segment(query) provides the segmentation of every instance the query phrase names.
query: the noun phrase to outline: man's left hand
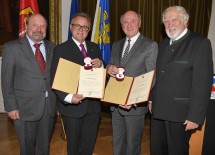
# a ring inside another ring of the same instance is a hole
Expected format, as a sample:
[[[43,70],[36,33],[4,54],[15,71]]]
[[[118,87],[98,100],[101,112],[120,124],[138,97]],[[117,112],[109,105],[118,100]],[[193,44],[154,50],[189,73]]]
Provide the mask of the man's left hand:
[[[195,123],[188,120],[187,119],[184,123],[184,125],[186,125],[185,131],[186,131],[198,128],[199,125]]]

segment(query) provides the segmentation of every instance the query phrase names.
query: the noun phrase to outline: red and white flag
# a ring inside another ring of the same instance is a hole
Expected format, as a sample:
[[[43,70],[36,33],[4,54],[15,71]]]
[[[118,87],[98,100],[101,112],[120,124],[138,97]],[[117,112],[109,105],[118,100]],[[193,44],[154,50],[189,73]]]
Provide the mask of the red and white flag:
[[[39,10],[37,0],[20,0],[20,4],[19,19],[19,38],[21,38],[25,36],[26,30],[25,25],[27,16],[30,14],[40,13],[39,12]]]

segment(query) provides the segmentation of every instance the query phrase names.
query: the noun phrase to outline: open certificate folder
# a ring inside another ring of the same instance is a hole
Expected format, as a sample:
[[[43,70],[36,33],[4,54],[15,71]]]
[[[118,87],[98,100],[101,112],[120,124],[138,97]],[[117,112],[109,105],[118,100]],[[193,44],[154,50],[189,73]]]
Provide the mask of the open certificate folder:
[[[105,94],[103,99],[102,100],[102,101],[111,103],[115,104],[119,104],[123,105],[126,104],[128,105],[141,103],[147,101],[148,101],[149,96],[152,85],[153,80],[154,76],[154,70],[147,73],[146,73],[134,78],[132,77],[125,77],[123,81],[117,81],[115,78],[111,77],[109,81],[105,90]]]
[[[77,64],[67,60],[60,58],[59,61],[55,75],[52,87],[53,89],[68,93],[75,94],[83,94],[84,97],[99,98],[103,98],[104,92],[105,83],[106,75],[106,70],[103,68],[94,68],[91,70],[85,70],[83,66]]]

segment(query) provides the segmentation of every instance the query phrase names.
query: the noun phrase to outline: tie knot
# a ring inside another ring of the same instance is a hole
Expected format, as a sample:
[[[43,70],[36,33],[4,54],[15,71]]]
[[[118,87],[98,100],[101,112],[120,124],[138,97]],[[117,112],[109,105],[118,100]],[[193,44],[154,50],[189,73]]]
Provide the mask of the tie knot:
[[[84,48],[84,45],[81,43],[79,46],[82,48]]]
[[[127,40],[128,42],[129,45],[131,40],[130,39]]]
[[[37,49],[39,49],[41,44],[42,43],[37,44],[39,43],[35,43],[33,46]]]

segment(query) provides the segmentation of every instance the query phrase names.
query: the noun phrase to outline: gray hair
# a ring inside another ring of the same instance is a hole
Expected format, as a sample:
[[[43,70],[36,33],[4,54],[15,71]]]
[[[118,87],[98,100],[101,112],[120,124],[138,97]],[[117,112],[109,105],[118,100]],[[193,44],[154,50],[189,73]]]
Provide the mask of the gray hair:
[[[183,20],[184,21],[188,21],[189,19],[189,15],[184,7],[180,6],[170,6],[172,7],[168,7],[167,10],[166,8],[162,15],[162,20],[164,23],[164,16],[170,9],[174,9],[174,8],[180,13],[182,21]]]
[[[83,12],[78,12],[80,13],[77,13],[73,16],[70,24],[72,24],[74,18],[78,17],[82,17],[87,19],[91,26],[91,19],[89,15]]]

